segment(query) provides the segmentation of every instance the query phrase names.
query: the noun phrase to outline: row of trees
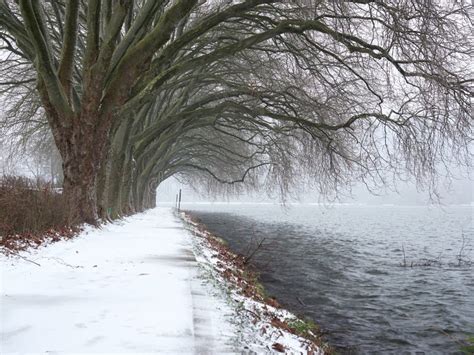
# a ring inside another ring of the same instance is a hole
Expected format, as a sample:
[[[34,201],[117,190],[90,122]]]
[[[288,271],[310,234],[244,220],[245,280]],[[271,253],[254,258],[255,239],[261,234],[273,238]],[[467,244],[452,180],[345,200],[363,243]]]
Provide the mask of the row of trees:
[[[63,189],[75,219],[95,224],[99,216],[113,218],[154,206],[156,188],[164,179],[177,174],[183,179],[217,188],[238,189],[240,181],[285,195],[296,185],[316,186],[324,193],[333,193],[355,181],[363,181],[372,186],[384,183],[392,175],[414,176],[420,183],[434,184],[438,167],[453,162],[470,167],[472,134],[472,30],[470,1],[354,0],[53,0],[0,0],[1,91],[5,105],[2,127],[19,134],[47,131],[61,155],[64,179]]]

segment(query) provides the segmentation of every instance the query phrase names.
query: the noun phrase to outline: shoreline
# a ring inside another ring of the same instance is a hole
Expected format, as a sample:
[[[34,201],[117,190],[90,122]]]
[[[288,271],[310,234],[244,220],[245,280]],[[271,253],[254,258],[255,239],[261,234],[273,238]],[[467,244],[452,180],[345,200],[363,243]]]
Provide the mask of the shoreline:
[[[28,248],[17,253],[0,254],[2,273],[0,308],[9,311],[2,314],[3,322],[0,326],[0,334],[6,351],[41,352],[53,351],[66,352],[112,352],[117,351],[150,352],[269,353],[316,354],[331,354],[331,348],[321,341],[314,324],[307,322],[281,307],[275,299],[267,297],[254,272],[245,266],[241,257],[231,252],[223,243],[184,213],[179,215],[170,208],[158,208],[95,228],[87,228],[70,239],[44,242],[37,248]],[[123,294],[124,285],[137,292]],[[117,334],[128,334],[126,344]]]
[[[244,257],[233,252],[227,247],[225,241],[214,235],[196,218],[186,211],[175,212],[192,234],[197,251],[197,256],[201,256],[203,260],[197,260],[208,266],[210,276],[228,295],[229,301],[237,306],[237,315],[245,314],[246,321],[250,323],[256,332],[256,343],[270,343],[269,350],[277,352],[301,352],[309,354],[331,354],[335,351],[324,341],[319,333],[319,327],[309,320],[302,319],[281,306],[275,298],[266,296],[264,288],[258,281],[258,274],[249,268],[244,261]]]
[[[234,320],[238,317],[219,291],[205,280],[200,263],[196,260],[191,234],[174,214],[171,208],[157,208],[104,225],[100,228],[88,228],[75,237],[22,251],[19,255],[0,255],[0,337],[2,341],[2,353],[195,353],[241,353],[246,342]]]

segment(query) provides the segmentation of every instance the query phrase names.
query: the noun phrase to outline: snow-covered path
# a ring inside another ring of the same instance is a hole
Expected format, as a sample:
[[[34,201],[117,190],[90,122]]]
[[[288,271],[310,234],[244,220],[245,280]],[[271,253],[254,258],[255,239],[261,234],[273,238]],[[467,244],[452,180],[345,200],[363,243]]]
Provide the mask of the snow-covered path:
[[[20,259],[0,256],[0,337],[0,353],[21,352],[58,352],[209,353],[221,353],[234,351],[237,328],[232,323],[232,311],[220,295],[214,295],[213,288],[204,282],[193,252],[190,234],[184,229],[181,221],[176,218],[168,208],[158,208],[106,226],[100,230],[91,229],[72,240],[59,242],[24,255],[39,265]]]

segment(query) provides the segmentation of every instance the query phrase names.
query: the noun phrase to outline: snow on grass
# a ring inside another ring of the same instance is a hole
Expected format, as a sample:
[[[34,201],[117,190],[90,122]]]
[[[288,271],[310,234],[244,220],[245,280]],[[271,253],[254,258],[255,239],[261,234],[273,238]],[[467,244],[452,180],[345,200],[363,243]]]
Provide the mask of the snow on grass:
[[[231,267],[219,258],[207,239],[196,237],[200,232],[194,227],[192,233],[185,229],[183,222],[168,208],[157,208],[104,226],[100,230],[88,226],[76,237],[26,251],[20,251],[18,256],[0,254],[0,353],[118,353],[266,353],[282,351],[289,353],[323,353],[307,340],[285,329],[276,320],[295,320],[293,314],[240,294],[222,275],[222,268]]]
[[[0,281],[0,353],[51,352],[69,352],[198,353],[204,351],[219,353],[237,351],[238,347],[236,343],[238,331],[232,321],[233,311],[203,283],[199,268],[192,251],[191,237],[183,228],[181,221],[177,220],[169,209],[158,208],[97,229],[89,228],[73,239],[56,243],[20,254],[25,259],[0,255],[1,276]]]
[[[185,213],[180,213],[181,217],[188,225],[191,232],[195,235],[194,242],[197,259],[207,271],[210,280],[214,280],[214,284],[227,294],[228,301],[236,310],[242,331],[242,340],[248,345],[247,349],[255,353],[282,352],[296,354],[324,354],[324,349],[330,350],[328,346],[322,342],[313,331],[310,324],[298,318],[290,312],[281,308],[275,300],[267,299],[259,293],[258,286],[251,280],[246,279],[244,267],[238,261],[239,257],[228,250],[225,246],[200,224],[195,221]],[[296,334],[300,331],[305,334]]]

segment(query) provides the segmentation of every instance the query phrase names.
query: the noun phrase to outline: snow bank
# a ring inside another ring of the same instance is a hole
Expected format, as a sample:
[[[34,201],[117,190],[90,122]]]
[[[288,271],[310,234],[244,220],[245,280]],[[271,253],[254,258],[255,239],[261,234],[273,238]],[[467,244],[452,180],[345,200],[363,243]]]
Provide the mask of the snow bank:
[[[248,345],[246,349],[257,353],[280,352],[295,354],[324,354],[323,348],[327,348],[327,345],[320,341],[317,335],[308,329],[304,330],[306,337],[295,334],[294,324],[305,325],[303,321],[287,310],[280,308],[276,300],[266,299],[255,291],[255,285],[251,285],[242,274],[246,272],[236,261],[239,257],[229,250],[200,224],[185,213],[180,213],[181,218],[187,223],[190,230],[195,236],[194,241],[196,255],[198,260],[207,271],[210,280],[214,280],[214,284],[226,293],[228,301],[235,308],[242,330],[242,340]]]
[[[21,254],[24,259],[0,255],[1,280],[0,285],[0,353],[91,352],[176,353],[225,353],[238,351],[238,329],[232,322],[233,310],[202,281],[200,269],[194,257],[190,235],[170,210],[158,208],[105,226],[101,229],[88,229],[72,240],[62,241]]]
[[[218,258],[208,239],[196,237],[200,232],[193,225],[191,234],[170,208],[157,208],[107,225],[100,229],[87,228],[76,237],[26,251],[19,252],[19,256],[0,255],[0,353],[89,353],[93,352],[122,353],[266,353],[282,351],[289,353],[323,353],[315,345],[285,329],[277,320],[287,320],[296,318],[290,313],[244,296],[235,289],[222,276],[222,268],[231,267]]]

